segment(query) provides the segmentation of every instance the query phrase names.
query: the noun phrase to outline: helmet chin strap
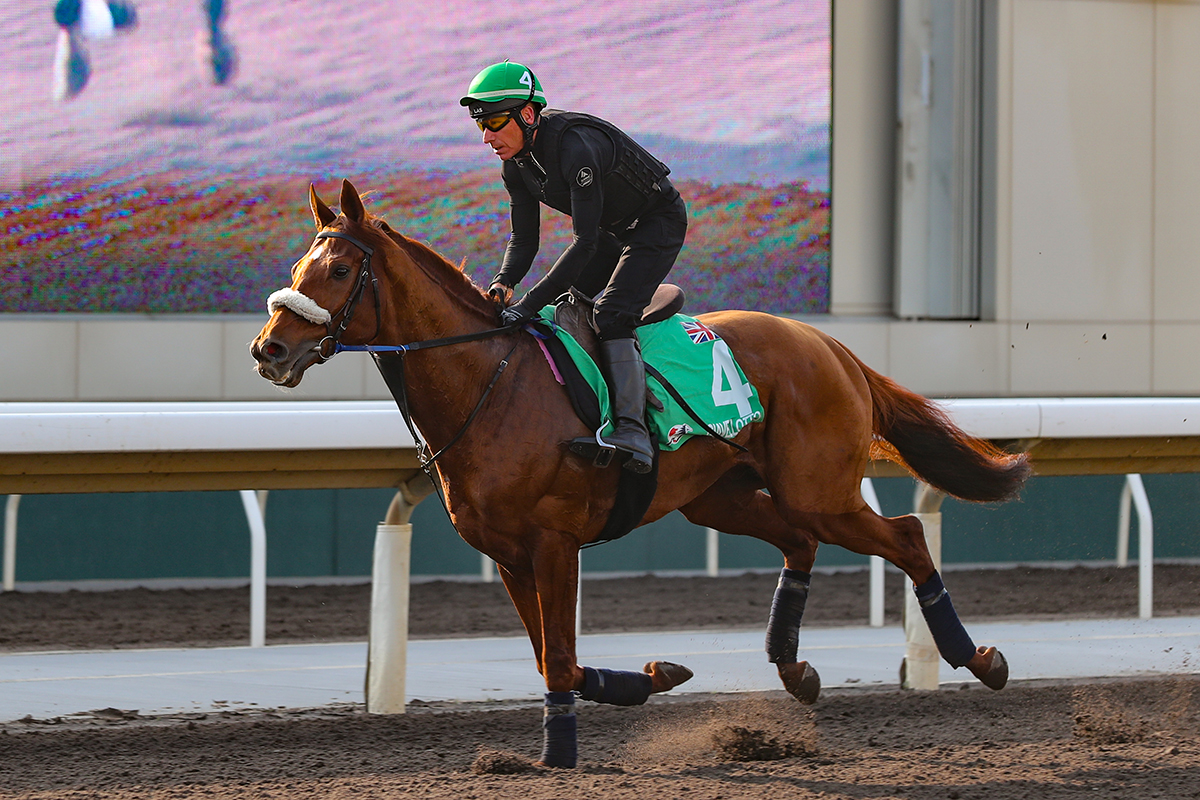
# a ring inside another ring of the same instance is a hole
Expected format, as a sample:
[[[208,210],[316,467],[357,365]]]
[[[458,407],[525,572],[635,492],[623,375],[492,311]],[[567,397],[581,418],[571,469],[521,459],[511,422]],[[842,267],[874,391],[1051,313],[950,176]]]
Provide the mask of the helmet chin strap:
[[[521,151],[516,154],[515,158],[523,158],[531,155],[534,141],[534,136],[538,127],[538,123],[535,115],[535,122],[527,125],[519,113],[516,119],[523,132],[524,141],[524,145]]]
[[[531,125],[526,123],[520,110],[515,116],[514,119],[522,129],[524,140],[524,145],[522,149],[515,157],[521,158],[531,154],[535,134],[537,130],[539,122],[539,116],[535,107],[534,111],[535,119]],[[529,96],[526,101],[526,105],[531,104],[536,92],[536,79],[531,79],[531,87]],[[524,105],[521,110],[523,112]]]

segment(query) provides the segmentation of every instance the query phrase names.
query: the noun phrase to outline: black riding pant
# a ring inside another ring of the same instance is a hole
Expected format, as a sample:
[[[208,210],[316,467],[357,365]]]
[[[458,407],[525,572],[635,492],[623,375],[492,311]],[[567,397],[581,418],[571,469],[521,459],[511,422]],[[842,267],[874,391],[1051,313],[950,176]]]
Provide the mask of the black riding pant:
[[[631,338],[644,310],[672,267],[683,245],[687,228],[686,205],[676,192],[674,199],[639,218],[632,229],[617,234],[601,231],[599,248],[574,283],[575,288],[589,297],[600,296],[595,305],[595,319],[601,340]]]

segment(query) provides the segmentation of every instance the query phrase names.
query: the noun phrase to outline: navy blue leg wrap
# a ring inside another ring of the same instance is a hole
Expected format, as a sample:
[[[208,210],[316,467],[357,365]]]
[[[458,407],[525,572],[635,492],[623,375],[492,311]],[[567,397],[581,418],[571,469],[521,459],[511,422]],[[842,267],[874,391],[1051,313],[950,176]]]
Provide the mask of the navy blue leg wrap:
[[[540,762],[545,765],[551,767],[574,768],[577,763],[577,720],[574,707],[575,699],[573,692],[546,692],[543,722],[544,744]]]
[[[585,685],[579,696],[583,699],[602,703],[626,706],[640,705],[645,703],[652,691],[652,677],[644,672],[623,671],[585,667]]]
[[[766,635],[766,651],[770,663],[796,663],[799,643],[799,633],[811,579],[811,573],[783,568],[773,599]]]
[[[935,571],[932,577],[922,585],[915,587],[915,592],[924,617],[941,655],[955,669],[966,665],[975,654],[976,648],[959,619],[939,574]]]

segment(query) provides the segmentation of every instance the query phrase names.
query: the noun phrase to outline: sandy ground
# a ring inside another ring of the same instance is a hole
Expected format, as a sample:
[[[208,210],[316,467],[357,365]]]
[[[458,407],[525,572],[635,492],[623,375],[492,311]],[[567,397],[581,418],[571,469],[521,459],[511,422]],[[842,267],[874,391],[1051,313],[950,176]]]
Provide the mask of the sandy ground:
[[[1177,677],[1078,684],[1016,682],[997,694],[980,686],[926,693],[862,689],[828,689],[814,707],[801,706],[782,692],[733,696],[657,697],[637,709],[579,703],[580,767],[567,773],[531,767],[540,749],[540,710],[531,704],[413,706],[405,716],[375,717],[354,706],[277,713],[235,712],[144,718],[118,712],[78,721],[35,721],[0,724],[0,798],[393,798],[688,798],[727,800],[762,797],[817,798],[1183,798],[1200,797],[1200,677]],[[0,646],[9,651],[54,648],[240,643],[246,635],[247,591],[239,589],[0,595]],[[636,578],[585,582],[584,631],[763,626],[774,578],[748,574],[732,578]],[[965,618],[1121,616],[1136,614],[1136,572],[1132,569],[1021,570],[950,572],[946,579]],[[268,598],[269,642],[363,638],[366,627],[368,587],[271,588]],[[517,633],[520,626],[499,585],[438,582],[413,585],[412,624],[415,636]],[[862,624],[866,617],[866,575],[817,575],[805,625]],[[1163,566],[1156,570],[1156,614],[1200,614],[1200,566]],[[888,609],[898,609],[902,579],[889,575]]]

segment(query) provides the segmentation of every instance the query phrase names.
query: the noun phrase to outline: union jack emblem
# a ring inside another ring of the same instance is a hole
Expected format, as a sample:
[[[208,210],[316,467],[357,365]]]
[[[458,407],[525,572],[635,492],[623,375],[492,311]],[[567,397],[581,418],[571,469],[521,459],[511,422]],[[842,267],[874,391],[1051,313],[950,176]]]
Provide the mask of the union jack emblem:
[[[699,344],[716,341],[720,338],[717,334],[701,322],[693,320],[681,320],[681,324],[684,330],[695,344]]]

